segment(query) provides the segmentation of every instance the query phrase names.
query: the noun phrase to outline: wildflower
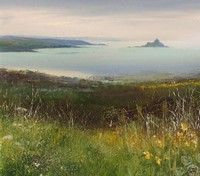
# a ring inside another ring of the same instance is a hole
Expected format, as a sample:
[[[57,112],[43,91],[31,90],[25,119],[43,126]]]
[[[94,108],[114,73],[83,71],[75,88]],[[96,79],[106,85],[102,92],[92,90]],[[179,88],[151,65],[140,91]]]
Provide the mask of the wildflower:
[[[21,107],[17,107],[15,110],[19,113],[24,113],[28,111],[26,108]]]
[[[192,164],[193,165],[189,165],[187,169],[188,175],[190,176],[194,176],[198,173],[198,169],[199,169],[197,166]]]
[[[177,171],[175,171],[177,176],[182,176],[185,172],[183,167],[180,167],[175,170]]]
[[[200,153],[196,155],[196,160],[199,164],[200,163]]]
[[[13,140],[13,136],[11,135],[7,135],[3,137],[3,141],[4,140],[10,141]]]
[[[187,166],[191,164],[192,162],[192,158],[189,156],[183,156],[181,157],[181,161],[185,167],[186,166]]]
[[[192,138],[196,138],[196,133],[194,132],[192,132],[188,135]]]
[[[20,124],[13,123],[13,126],[18,127],[22,127],[24,125]]]
[[[144,153],[146,159],[149,160],[151,159],[152,154],[149,152],[147,151],[142,153]]]
[[[37,169],[40,165],[40,163],[34,162],[33,164]]]
[[[18,142],[15,142],[15,145],[20,146],[22,145]]]
[[[159,165],[161,165],[161,159],[160,158],[156,156],[155,159],[156,163]]]
[[[176,133],[178,134],[176,134],[178,138],[179,138],[183,137],[183,133],[179,132]]]
[[[198,140],[194,139],[192,140],[191,141],[195,148],[197,148]]]
[[[164,154],[163,159],[164,160],[170,160],[170,156],[168,154]]]
[[[188,127],[186,123],[181,123],[181,128],[183,131],[187,131],[188,129]]]
[[[163,143],[161,140],[157,140],[157,144],[160,148],[163,147],[164,144]]]
[[[186,140],[185,145],[185,146],[189,147],[190,146],[188,142]]]

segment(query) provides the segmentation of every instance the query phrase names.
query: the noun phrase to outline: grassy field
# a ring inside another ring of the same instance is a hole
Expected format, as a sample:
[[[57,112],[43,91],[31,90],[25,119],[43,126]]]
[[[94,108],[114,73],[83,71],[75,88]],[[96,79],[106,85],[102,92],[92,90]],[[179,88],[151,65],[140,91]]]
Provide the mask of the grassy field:
[[[0,85],[0,148],[1,152],[0,159],[0,175],[11,176],[64,176],[83,176],[105,176],[195,176],[199,176],[200,158],[200,145],[199,141],[200,117],[200,81],[196,79],[194,80],[184,80],[177,82],[138,83],[116,84],[89,83],[84,80],[80,81],[79,85],[74,87],[63,85],[56,86],[55,84],[39,84],[1,81]]]
[[[133,122],[122,127],[118,127],[114,129],[81,130],[67,125],[62,125],[54,123],[49,123],[45,121],[35,120],[31,119],[27,120],[17,117],[11,120],[2,115],[1,120],[2,147],[1,150],[1,175],[10,176],[35,175],[56,175],[60,176],[67,175],[84,175],[88,176],[96,175],[119,176],[123,175],[140,176],[145,175],[149,176],[158,175],[162,176],[177,175],[193,175],[188,173],[193,169],[194,175],[198,175],[197,171],[200,164],[200,148],[198,136],[192,128],[185,123],[181,123],[180,128],[174,133],[167,131],[160,133],[154,133],[147,135],[148,134]]]

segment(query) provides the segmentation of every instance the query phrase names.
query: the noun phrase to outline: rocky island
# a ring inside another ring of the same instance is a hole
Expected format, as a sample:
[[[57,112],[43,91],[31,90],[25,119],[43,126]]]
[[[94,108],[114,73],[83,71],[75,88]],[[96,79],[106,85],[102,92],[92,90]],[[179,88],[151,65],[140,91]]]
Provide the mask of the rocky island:
[[[144,45],[140,46],[137,47],[155,47],[165,48],[169,47],[165,45],[158,40],[160,39],[156,39],[152,42],[148,42]]]

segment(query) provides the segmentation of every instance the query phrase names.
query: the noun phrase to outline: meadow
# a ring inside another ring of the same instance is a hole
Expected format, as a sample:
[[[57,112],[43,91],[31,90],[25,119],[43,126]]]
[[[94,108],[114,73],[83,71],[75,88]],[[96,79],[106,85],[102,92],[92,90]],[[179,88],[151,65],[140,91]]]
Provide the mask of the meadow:
[[[91,176],[95,175],[100,176],[185,176],[196,176],[200,175],[199,171],[200,163],[200,145],[199,141],[200,117],[200,83],[199,79],[190,80],[168,81],[136,83],[111,83],[91,82],[86,80],[82,80],[76,85],[49,84],[44,82],[40,83],[23,83],[19,81],[11,82],[5,80],[1,80],[0,85],[0,139],[1,147],[0,168],[1,175],[10,176],[64,176],[62,175],[71,176]]]

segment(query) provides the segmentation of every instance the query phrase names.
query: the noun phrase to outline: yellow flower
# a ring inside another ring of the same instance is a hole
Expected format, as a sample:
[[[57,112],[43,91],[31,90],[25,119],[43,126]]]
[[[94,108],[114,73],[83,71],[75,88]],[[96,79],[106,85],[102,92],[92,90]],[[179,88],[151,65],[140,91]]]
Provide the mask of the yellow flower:
[[[189,147],[189,144],[186,140],[185,145],[185,146]]]
[[[161,140],[157,140],[157,144],[160,148],[163,147],[164,144]]]
[[[177,134],[176,134],[178,138],[182,138],[183,137],[183,133],[181,132],[177,132]]]
[[[150,160],[152,155],[150,152],[146,151],[145,153],[144,151],[145,158],[148,160]]]
[[[160,158],[156,156],[155,159],[156,163],[159,165],[161,165],[161,159]]]
[[[187,131],[188,129],[188,127],[186,123],[181,123],[181,128],[183,131]]]
[[[195,139],[191,140],[191,141],[195,148],[197,147],[198,141],[197,139]]]

